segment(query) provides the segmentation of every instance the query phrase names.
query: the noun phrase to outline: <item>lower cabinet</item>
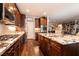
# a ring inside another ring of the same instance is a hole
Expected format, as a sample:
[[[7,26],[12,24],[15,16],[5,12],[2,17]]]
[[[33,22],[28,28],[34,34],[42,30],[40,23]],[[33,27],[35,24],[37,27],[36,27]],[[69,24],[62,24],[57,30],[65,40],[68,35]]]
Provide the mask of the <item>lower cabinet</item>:
[[[61,47],[63,47],[55,42],[49,41],[51,40],[43,36],[39,37],[41,38],[40,41],[41,39],[40,44],[40,48],[44,55],[47,56],[60,56],[62,51],[61,52]]]
[[[41,35],[38,35],[38,40],[40,44],[39,47],[40,45],[40,49],[45,56],[79,56],[79,43],[70,44],[64,45],[61,44],[57,42],[45,37]]]
[[[39,35],[38,34],[38,39],[40,47],[40,49],[46,57],[49,53],[49,48],[50,50],[49,44],[49,40],[43,36]]]
[[[44,55],[46,55],[46,56],[50,54],[49,51],[50,53],[50,48],[49,39],[44,37],[43,36],[44,47],[43,51],[44,49]]]
[[[62,47],[62,46],[56,42],[52,41],[54,42],[50,41],[50,56],[61,56],[62,54],[62,49],[61,51]]]
[[[35,40],[38,41],[38,33],[35,33]]]
[[[10,47],[2,56],[15,56],[19,55],[19,39],[16,43],[15,41],[15,44]]]
[[[2,56],[14,56],[15,55],[14,52],[14,48],[12,47],[6,51]]]
[[[44,49],[45,45],[46,44],[42,44],[44,43],[43,38],[44,37],[39,36],[39,38],[40,48],[44,55],[45,53],[45,47]]]
[[[24,42],[23,40],[26,39],[22,37],[24,37],[24,35],[21,37],[9,48],[2,56],[20,56],[23,48]]]
[[[61,52],[62,54],[62,49],[61,51],[62,47],[62,46],[56,42],[53,41],[48,38],[44,37],[45,36],[38,35],[38,40],[40,44],[40,48],[42,52],[45,56],[58,56],[62,55]]]

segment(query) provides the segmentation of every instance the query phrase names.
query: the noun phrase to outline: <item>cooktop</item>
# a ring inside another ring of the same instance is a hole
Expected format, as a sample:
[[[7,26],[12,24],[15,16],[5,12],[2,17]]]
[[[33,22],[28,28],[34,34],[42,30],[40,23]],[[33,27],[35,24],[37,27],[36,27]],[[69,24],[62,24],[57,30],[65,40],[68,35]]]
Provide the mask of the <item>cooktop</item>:
[[[1,35],[0,37],[0,41],[3,41],[12,40],[19,36],[20,35]]]

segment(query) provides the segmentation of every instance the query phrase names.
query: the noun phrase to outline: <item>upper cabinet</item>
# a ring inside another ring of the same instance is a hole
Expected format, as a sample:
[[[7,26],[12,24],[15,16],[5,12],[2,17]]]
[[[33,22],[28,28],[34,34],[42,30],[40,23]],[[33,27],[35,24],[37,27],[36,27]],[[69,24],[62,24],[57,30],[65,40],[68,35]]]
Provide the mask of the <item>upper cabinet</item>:
[[[43,25],[47,25],[47,18],[45,17],[40,17],[40,24]]]
[[[40,19],[39,18],[35,18],[35,28],[40,28]]]
[[[37,32],[40,32],[38,31],[43,32],[47,32],[47,17],[43,17],[45,16],[39,18],[35,18],[35,27]]]
[[[39,18],[35,18],[35,28],[40,28],[42,24],[43,25],[47,25],[47,18],[45,17],[41,17]]]
[[[4,21],[5,19],[7,24],[7,20],[14,20],[15,21],[15,25],[17,25],[18,26],[20,22],[19,19],[20,21],[20,14],[15,3],[4,3],[4,5],[5,11],[4,9],[5,15],[5,17]],[[17,20],[18,20],[18,21],[17,22]]]
[[[15,25],[20,27],[24,27],[24,19],[25,19],[25,15],[20,13],[19,9],[18,8],[17,5],[15,3],[4,3],[4,6],[9,12],[12,13],[13,16],[14,17]],[[10,20],[12,19],[9,17]],[[10,16],[12,16],[10,15]],[[5,13],[6,14],[6,13]]]

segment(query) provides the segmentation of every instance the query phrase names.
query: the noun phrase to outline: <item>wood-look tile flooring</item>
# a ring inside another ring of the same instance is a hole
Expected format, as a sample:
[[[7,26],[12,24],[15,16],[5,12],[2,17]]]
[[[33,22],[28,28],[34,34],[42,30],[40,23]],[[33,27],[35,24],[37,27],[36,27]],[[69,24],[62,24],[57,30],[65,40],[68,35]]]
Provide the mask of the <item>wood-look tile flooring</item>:
[[[43,55],[39,48],[38,42],[34,40],[30,39],[31,40],[28,40],[25,42],[23,50],[21,56],[43,56]]]

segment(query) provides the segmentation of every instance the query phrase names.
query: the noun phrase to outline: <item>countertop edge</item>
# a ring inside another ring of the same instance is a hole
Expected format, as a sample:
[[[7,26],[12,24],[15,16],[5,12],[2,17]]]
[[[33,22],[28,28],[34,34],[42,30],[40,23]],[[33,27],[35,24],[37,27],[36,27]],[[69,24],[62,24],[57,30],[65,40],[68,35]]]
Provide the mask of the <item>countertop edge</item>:
[[[0,56],[6,52],[17,40],[23,35],[26,33],[24,32],[22,32],[18,37],[14,39],[12,43],[11,43],[6,47],[5,48],[1,53],[0,51]]]

